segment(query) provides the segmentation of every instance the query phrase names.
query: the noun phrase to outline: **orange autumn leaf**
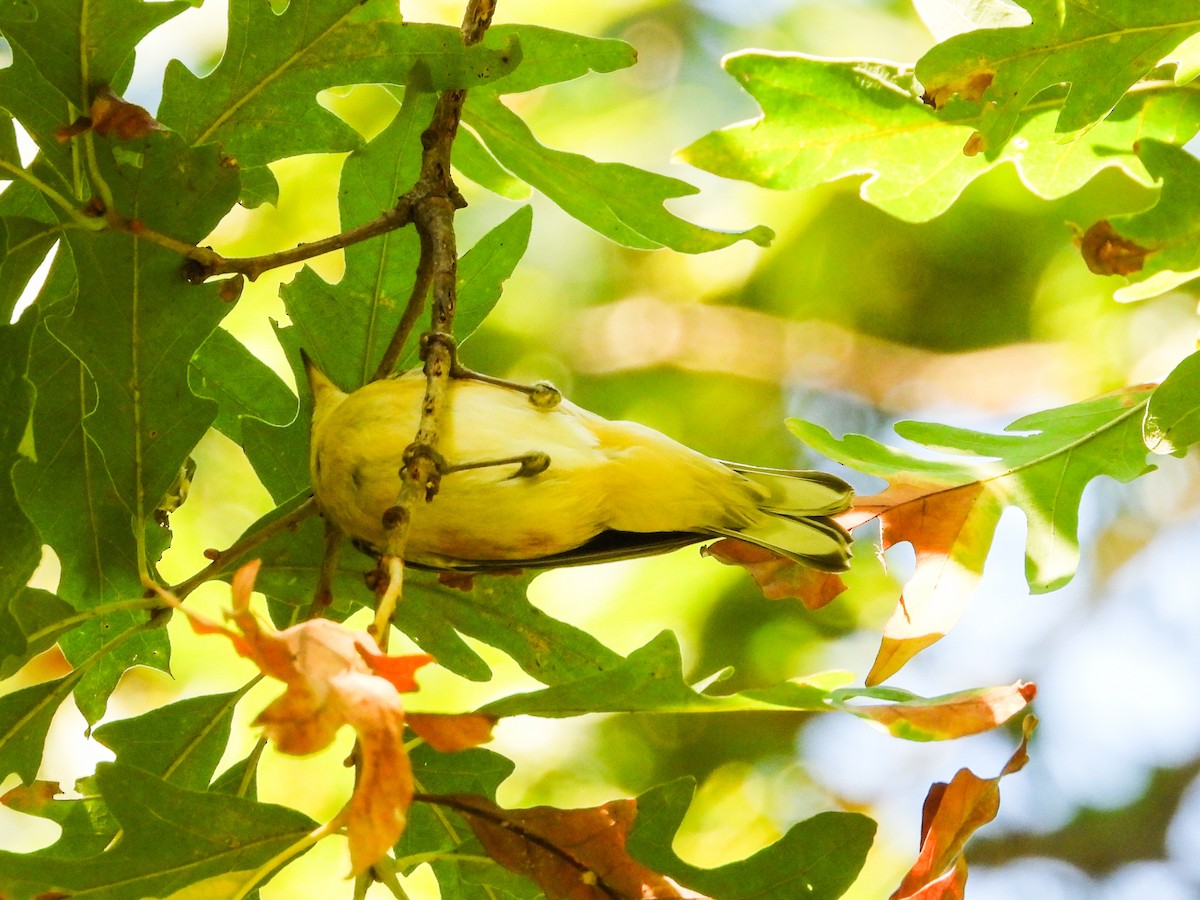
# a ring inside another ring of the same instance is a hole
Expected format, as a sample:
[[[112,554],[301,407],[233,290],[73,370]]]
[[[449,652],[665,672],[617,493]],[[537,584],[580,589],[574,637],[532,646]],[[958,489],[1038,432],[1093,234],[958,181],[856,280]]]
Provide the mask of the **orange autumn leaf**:
[[[410,713],[407,718],[408,727],[438,752],[455,752],[478,746],[490,740],[498,717],[483,713],[453,714]]]
[[[648,900],[709,900],[703,895],[690,891],[631,858],[625,842],[637,815],[637,800],[616,800],[594,808],[565,810],[542,806],[510,811],[477,794],[425,798],[453,809],[463,815],[490,857],[505,867],[536,882],[549,900],[610,900],[615,897],[644,898]]]
[[[822,572],[800,564],[755,545],[734,539],[722,539],[704,548],[701,552],[726,565],[739,565],[746,569],[767,599],[774,600],[794,598],[801,600],[808,610],[821,609],[847,588],[838,574]]]
[[[960,855],[956,861],[954,867],[935,880],[926,884],[912,893],[905,896],[902,900],[965,900],[965,891],[968,872],[966,860]]]
[[[862,705],[842,702],[839,707],[857,716],[877,722],[895,736],[919,741],[952,739],[980,733],[999,726],[1027,707],[1036,695],[1036,685],[1019,681],[1007,686],[974,689],[934,698],[905,698],[897,702]],[[903,694],[883,689],[886,694]]]
[[[937,642],[956,624],[977,583],[1000,514],[999,499],[983,491],[983,483],[975,482],[950,487],[934,482],[897,483],[879,495],[863,498],[838,519],[849,529],[875,518],[880,520],[882,549],[904,542],[912,544],[916,555],[916,568],[884,630],[881,645],[866,681],[869,686],[882,683],[922,650]]]
[[[1036,724],[1036,718],[1028,715],[1023,724],[1023,739],[998,776],[983,780],[966,769],[960,770],[949,784],[939,783],[932,786],[925,801],[923,812],[921,849],[917,860],[889,900],[949,900],[962,897],[967,873],[963,849],[967,840],[976,830],[994,819],[999,809],[999,782],[1005,776],[1019,771],[1028,761],[1027,744]]]
[[[359,776],[345,814],[353,873],[361,874],[390,850],[404,830],[413,791],[411,766],[403,745],[405,717],[400,691],[417,689],[412,672],[433,660],[427,655],[385,657],[367,635],[326,619],[313,619],[277,632],[263,629],[248,607],[259,562],[241,567],[231,581],[234,608],[226,615],[237,630],[203,619],[168,596],[167,600],[186,614],[197,633],[225,635],[239,654],[254,662],[263,673],[283,681],[287,688],[254,720],[280,752],[302,756],[326,748],[343,725],[349,725],[358,735]]]

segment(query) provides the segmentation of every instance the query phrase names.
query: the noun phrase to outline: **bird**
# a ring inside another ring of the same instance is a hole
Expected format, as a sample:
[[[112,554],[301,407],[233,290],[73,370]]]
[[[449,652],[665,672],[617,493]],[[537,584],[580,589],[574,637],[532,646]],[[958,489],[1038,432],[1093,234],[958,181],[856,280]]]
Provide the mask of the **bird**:
[[[450,379],[437,449],[444,466],[436,496],[412,509],[404,562],[417,568],[466,573],[565,566],[650,555],[715,538],[732,538],[753,544],[794,562],[828,573],[846,571],[851,554],[849,533],[832,517],[852,505],[853,488],[837,476],[819,471],[768,468],[714,460],[649,427],[634,422],[610,420],[575,405],[547,385],[539,392],[490,378],[469,376]],[[345,392],[304,357],[313,399],[309,473],[320,512],[366,552],[381,556],[389,538],[384,516],[397,503],[406,451],[417,433],[427,380],[419,368]]]

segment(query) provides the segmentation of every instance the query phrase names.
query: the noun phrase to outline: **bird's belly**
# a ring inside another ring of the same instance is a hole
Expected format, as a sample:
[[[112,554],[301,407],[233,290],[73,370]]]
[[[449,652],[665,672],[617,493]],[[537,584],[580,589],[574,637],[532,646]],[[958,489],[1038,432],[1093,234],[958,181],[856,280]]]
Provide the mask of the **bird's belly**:
[[[599,506],[575,490],[560,477],[543,475],[498,481],[473,478],[471,473],[453,473],[444,478],[438,495],[428,504],[419,503],[413,514],[407,557],[418,562],[434,557],[462,560],[516,560],[537,558],[574,549],[603,530]]]
[[[516,466],[450,473],[442,478],[439,490],[431,502],[416,500],[405,555],[411,561],[433,565],[449,560],[466,561],[515,560],[537,558],[574,549],[606,528],[600,496],[579,473],[563,467],[530,477],[509,478]],[[397,503],[400,485],[397,464],[370,468],[384,477],[365,479],[360,475],[353,490],[329,491],[331,496],[353,498],[353,504],[329,507],[325,510],[342,529],[383,549],[389,536],[382,524],[384,513]]]

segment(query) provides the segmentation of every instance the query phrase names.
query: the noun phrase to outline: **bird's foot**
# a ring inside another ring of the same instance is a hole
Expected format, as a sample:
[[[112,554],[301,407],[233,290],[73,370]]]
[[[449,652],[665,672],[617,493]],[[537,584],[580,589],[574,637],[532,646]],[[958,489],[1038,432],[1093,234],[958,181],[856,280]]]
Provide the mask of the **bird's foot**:
[[[447,465],[442,471],[443,475],[461,471],[500,466],[515,465],[519,466],[518,470],[508,477],[513,478],[523,478],[532,477],[546,471],[550,464],[550,456],[542,451],[531,451],[527,453],[499,459]]]
[[[429,331],[421,335],[420,354],[422,360],[426,358],[430,346],[436,343],[442,345],[449,353],[451,367],[450,372],[452,379],[470,379],[517,391],[527,395],[531,404],[536,408],[546,410],[556,407],[562,400],[561,392],[549,382],[541,381],[529,385],[485,374],[466,367],[459,361],[457,343],[453,336],[443,332]]]

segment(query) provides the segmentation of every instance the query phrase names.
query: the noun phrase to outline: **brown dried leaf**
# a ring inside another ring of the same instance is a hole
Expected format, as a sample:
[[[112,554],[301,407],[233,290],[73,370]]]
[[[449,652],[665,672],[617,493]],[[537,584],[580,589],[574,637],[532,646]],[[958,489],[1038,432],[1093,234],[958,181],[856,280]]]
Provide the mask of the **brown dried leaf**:
[[[963,155],[969,157],[974,157],[987,149],[987,143],[985,137],[979,132],[975,130],[968,138],[963,147]]]
[[[1140,271],[1144,266],[1146,258],[1152,251],[1118,234],[1108,220],[1099,220],[1091,226],[1080,236],[1075,241],[1089,270],[1098,275],[1129,275]]]
[[[449,806],[462,814],[490,856],[501,865],[536,882],[550,900],[610,900],[614,897],[638,898],[642,900],[705,900],[709,899],[680,886],[631,858],[626,849],[626,840],[637,814],[636,800],[616,800],[595,808],[564,810],[545,806],[509,811],[478,795],[454,795],[429,799]]]
[[[1020,770],[1028,761],[1027,744],[1038,720],[1028,715],[1023,724],[1023,738],[1017,749],[999,774],[993,778],[981,779],[966,769],[960,770],[949,784],[939,783],[932,786],[927,796],[923,811],[921,850],[918,859],[889,900],[949,900],[962,897],[967,874],[963,848],[966,841],[978,828],[993,820],[999,808],[999,782],[1004,776]]]
[[[126,101],[105,86],[94,98],[90,110],[91,127],[94,132],[102,137],[120,140],[132,140],[145,137],[152,133],[166,130],[144,108]]]
[[[774,600],[795,598],[800,600],[808,610],[821,609],[847,588],[838,574],[821,572],[778,555],[756,545],[733,539],[724,539],[704,548],[701,552],[727,565],[739,565],[746,569],[767,599]]]

